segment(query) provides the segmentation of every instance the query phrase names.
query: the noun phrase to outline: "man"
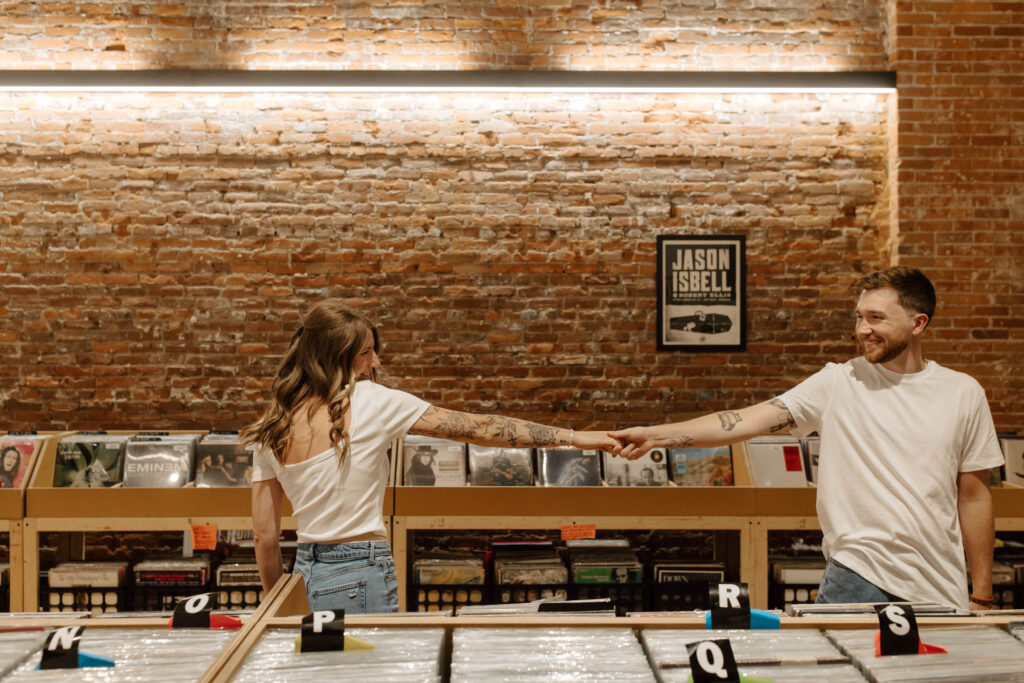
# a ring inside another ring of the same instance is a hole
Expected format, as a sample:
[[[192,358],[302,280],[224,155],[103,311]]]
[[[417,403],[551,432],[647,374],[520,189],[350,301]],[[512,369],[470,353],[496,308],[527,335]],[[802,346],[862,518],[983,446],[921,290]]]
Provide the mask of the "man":
[[[905,599],[981,610],[992,606],[991,568],[994,533],[988,470],[1003,461],[983,389],[973,378],[924,359],[921,340],[935,309],[935,291],[930,281],[916,268],[894,267],[867,276],[857,283],[856,335],[864,354],[843,364],[832,363],[778,398],[737,411],[725,411],[680,423],[628,429],[610,434],[623,444],[622,457],[634,458],[655,447],[702,447],[729,444],[765,434],[790,433],[801,437],[817,430],[821,436],[817,504],[827,565],[819,591],[818,602],[881,602]],[[967,589],[965,551],[972,578],[971,593]]]

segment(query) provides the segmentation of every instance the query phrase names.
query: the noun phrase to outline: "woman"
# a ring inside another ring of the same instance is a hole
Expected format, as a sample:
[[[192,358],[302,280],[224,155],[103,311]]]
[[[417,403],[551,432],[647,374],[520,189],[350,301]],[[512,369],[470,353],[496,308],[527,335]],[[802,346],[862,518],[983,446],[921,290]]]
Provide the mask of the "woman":
[[[9,446],[4,448],[0,457],[0,488],[14,488],[14,482],[18,475],[21,461],[21,454],[19,450],[13,446]]]
[[[495,415],[475,415],[435,407],[410,394],[386,388],[374,382],[380,364],[378,332],[366,317],[335,300],[316,304],[305,317],[282,362],[272,386],[272,398],[261,419],[244,431],[245,442],[256,444],[253,463],[253,513],[256,552],[263,589],[269,590],[283,572],[279,543],[282,493],[291,501],[298,528],[296,571],[304,576],[311,610],[340,609],[355,613],[397,611],[397,580],[381,512],[388,470],[387,447],[397,437],[407,433],[471,442],[481,445],[522,447],[572,445],[578,448],[618,451],[618,443],[603,432],[577,432]]]

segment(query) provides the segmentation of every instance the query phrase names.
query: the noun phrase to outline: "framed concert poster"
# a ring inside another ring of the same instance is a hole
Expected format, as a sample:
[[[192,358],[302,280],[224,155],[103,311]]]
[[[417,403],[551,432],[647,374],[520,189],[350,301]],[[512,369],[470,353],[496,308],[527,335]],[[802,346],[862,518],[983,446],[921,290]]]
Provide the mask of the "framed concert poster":
[[[660,235],[657,239],[657,349],[695,352],[743,351],[746,345],[745,235]]]

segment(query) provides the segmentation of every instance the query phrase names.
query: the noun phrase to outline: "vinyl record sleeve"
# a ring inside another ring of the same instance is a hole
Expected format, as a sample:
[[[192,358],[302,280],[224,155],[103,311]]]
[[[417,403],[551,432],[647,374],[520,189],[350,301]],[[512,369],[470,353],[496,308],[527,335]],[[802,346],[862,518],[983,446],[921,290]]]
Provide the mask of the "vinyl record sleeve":
[[[569,448],[542,448],[537,450],[539,483],[543,486],[600,486],[600,451]]]
[[[534,478],[532,459],[533,454],[531,448],[512,448],[480,446],[470,443],[468,447],[469,469],[469,483],[473,486],[532,486]]]
[[[635,460],[629,460],[606,453],[602,453],[605,483],[612,486],[663,486],[669,483],[666,450],[655,448]]]
[[[91,487],[96,488],[113,486],[122,481],[125,447],[129,437],[125,435],[75,435],[62,440],[57,446],[53,486],[58,487]]]
[[[194,454],[194,446],[193,442],[157,440],[153,441],[131,440],[126,446],[124,483],[126,487],[170,488],[183,486],[191,480]]]
[[[669,450],[670,466],[674,483],[683,486],[730,486],[734,484],[731,449],[728,445],[719,447],[674,449]]]
[[[11,489],[20,487],[34,460],[45,437],[39,436],[19,436],[9,435],[0,438],[0,488],[7,488]]]
[[[747,443],[748,462],[752,486],[807,487],[808,483],[804,467],[803,456],[799,439],[786,437],[756,437]]]
[[[415,436],[407,436],[404,441],[403,450],[404,472],[403,483],[407,486],[464,486],[466,482],[465,447],[462,443],[443,439]]]
[[[237,436],[231,437],[218,435],[204,437],[196,446],[195,467],[195,486],[200,487],[241,487],[250,486],[252,481],[253,446],[243,446]]]

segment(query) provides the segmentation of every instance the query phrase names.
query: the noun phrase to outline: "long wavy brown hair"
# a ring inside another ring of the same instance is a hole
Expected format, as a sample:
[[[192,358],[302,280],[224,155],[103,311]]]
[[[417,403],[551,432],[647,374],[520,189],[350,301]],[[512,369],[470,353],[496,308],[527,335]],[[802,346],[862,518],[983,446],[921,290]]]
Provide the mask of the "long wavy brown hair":
[[[269,448],[279,462],[283,462],[296,410],[306,404],[309,419],[321,404],[326,404],[332,425],[329,437],[343,460],[349,451],[349,435],[344,425],[344,416],[350,405],[350,394],[358,378],[353,376],[353,364],[368,338],[372,336],[375,351],[379,351],[379,338],[377,330],[368,318],[339,301],[329,300],[314,305],[306,314],[299,329],[294,335],[277,371],[271,390],[271,399],[261,418],[242,431],[243,442]],[[376,380],[376,371],[371,369],[372,379]]]

